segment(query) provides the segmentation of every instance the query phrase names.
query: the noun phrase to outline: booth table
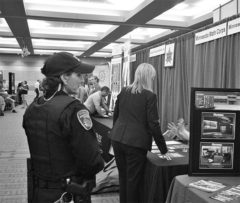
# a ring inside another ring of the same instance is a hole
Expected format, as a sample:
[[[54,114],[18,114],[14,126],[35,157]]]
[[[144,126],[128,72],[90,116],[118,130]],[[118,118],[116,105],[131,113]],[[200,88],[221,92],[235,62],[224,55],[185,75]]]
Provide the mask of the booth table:
[[[93,117],[93,122],[94,130],[96,134],[99,144],[100,142],[100,147],[102,150],[102,155],[103,159],[107,162],[111,160],[112,156],[110,155],[109,154],[109,150],[111,145],[111,141],[109,137],[109,134],[113,124],[112,118],[101,118]]]
[[[239,185],[240,183],[240,177],[234,176],[219,177],[213,176],[215,177],[205,176],[197,177],[193,176],[189,177],[188,175],[181,175],[175,177],[170,187],[167,198],[166,203],[221,203],[221,202],[211,198],[209,197],[211,196],[222,190],[224,190],[229,187]],[[210,180],[224,184],[227,187],[213,193],[209,192],[201,191],[201,190],[190,187],[188,184],[199,180]],[[229,201],[227,202],[229,203],[239,203],[240,199],[237,200]]]
[[[188,170],[188,152],[184,152],[180,149],[175,151],[179,152],[178,153],[183,155],[183,157],[173,158],[170,162],[165,159],[161,159],[158,155],[148,151],[147,157],[147,161],[145,169],[145,174],[143,178],[144,179],[143,190],[141,194],[141,198],[143,203],[164,203],[168,194],[168,190],[174,177],[178,175],[187,174]],[[94,128],[95,131],[101,139],[101,143],[102,147],[104,153],[107,154],[109,149],[110,149],[111,143],[109,138],[109,134],[112,127],[112,118],[93,118]]]

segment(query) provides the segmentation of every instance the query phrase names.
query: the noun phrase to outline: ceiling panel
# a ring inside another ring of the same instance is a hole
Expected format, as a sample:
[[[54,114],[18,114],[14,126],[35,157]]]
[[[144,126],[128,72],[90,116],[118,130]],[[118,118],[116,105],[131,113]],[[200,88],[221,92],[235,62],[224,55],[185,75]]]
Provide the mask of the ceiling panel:
[[[63,37],[68,36],[74,39],[78,39],[82,38],[91,40],[100,40],[107,33],[111,30],[115,28],[116,26],[109,25],[95,24],[78,23],[58,22],[49,21],[35,20],[28,20],[28,24],[30,31],[30,33],[32,37],[42,37],[40,36],[54,38],[58,36]]]
[[[171,9],[167,11],[153,19],[154,20],[162,20],[170,22],[172,21],[181,22],[187,22],[207,14],[210,13],[221,5],[222,5],[231,1],[233,0],[185,0],[185,1],[178,4]]]
[[[77,18],[84,18],[89,19],[98,17],[103,20],[105,19],[123,21],[125,16],[131,11],[140,5],[145,0],[123,0],[119,1],[113,0],[59,0],[40,0],[42,1],[36,0],[24,0],[25,8],[27,15],[48,16],[54,17]]]
[[[3,36],[13,36],[13,35],[5,19],[4,18],[0,18],[0,35]]]
[[[17,40],[15,40],[17,39],[12,37],[11,39],[10,37],[8,38],[0,37],[0,46],[1,48],[5,47],[12,48],[20,48],[20,47]]]

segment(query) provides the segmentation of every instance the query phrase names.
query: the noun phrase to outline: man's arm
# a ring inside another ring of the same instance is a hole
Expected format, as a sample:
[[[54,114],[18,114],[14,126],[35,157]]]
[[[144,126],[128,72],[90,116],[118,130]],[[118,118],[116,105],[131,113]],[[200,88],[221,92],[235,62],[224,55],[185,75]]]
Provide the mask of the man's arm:
[[[100,116],[104,116],[104,115],[101,109],[101,97],[94,97],[93,99],[93,103],[97,112]]]
[[[103,108],[105,109],[107,114],[108,114],[109,110],[109,109],[104,98],[103,97],[101,103]]]

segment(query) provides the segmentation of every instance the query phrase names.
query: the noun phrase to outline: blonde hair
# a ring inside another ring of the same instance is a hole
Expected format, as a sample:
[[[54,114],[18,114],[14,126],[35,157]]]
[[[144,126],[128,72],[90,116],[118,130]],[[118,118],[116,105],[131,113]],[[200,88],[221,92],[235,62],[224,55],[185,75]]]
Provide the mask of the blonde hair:
[[[130,89],[131,87],[131,93],[141,93],[143,89],[149,90],[149,91],[153,92],[153,79],[155,78],[156,74],[156,72],[154,68],[151,64],[145,63],[141,63],[137,68],[135,72],[134,81],[129,87]]]

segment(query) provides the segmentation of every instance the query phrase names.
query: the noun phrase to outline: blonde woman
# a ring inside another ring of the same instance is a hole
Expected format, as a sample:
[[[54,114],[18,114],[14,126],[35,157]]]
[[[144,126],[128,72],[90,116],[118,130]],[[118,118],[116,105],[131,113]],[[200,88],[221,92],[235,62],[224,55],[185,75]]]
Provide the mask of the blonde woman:
[[[157,99],[156,94],[153,93],[153,82],[156,75],[154,67],[147,63],[141,63],[138,67],[135,73],[134,81],[130,86],[123,88],[117,98],[114,111],[113,123],[113,127],[111,134],[112,143],[116,161],[119,172],[120,190],[120,203],[131,203],[140,202],[140,188],[143,175],[147,152],[151,147],[153,137],[164,158],[170,160],[167,150],[166,144],[160,128],[157,106]]]

